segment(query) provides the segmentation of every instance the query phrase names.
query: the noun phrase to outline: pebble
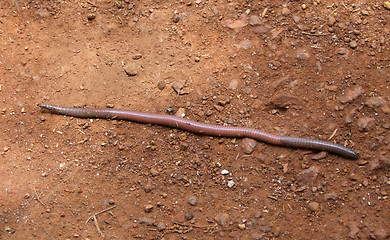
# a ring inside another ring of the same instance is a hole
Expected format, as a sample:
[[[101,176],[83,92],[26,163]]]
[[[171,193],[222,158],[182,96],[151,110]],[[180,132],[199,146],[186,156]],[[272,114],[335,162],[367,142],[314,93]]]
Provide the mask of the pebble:
[[[366,117],[362,117],[357,120],[358,127],[360,131],[365,132],[371,130],[375,125],[375,120],[374,118]]]
[[[301,20],[301,18],[299,16],[295,15],[293,15],[292,18],[295,23],[299,23]]]
[[[143,224],[147,224],[145,225],[149,226],[153,225],[153,220],[149,218],[148,218],[145,216],[144,216],[140,219],[140,223]]]
[[[159,90],[163,90],[165,88],[166,84],[166,82],[164,81],[159,81],[157,85],[157,86]]]
[[[253,233],[251,236],[253,239],[258,240],[262,239],[263,238],[263,234],[259,233]]]
[[[387,1],[383,3],[384,8],[388,10],[390,10],[390,1]]]
[[[225,169],[221,171],[221,174],[224,175],[228,175],[229,173],[229,171]]]
[[[153,208],[153,205],[149,204],[144,206],[144,211],[148,213],[152,212]]]
[[[150,170],[151,175],[154,177],[154,176],[158,176],[160,173],[158,170],[152,167]]]
[[[380,229],[375,229],[372,235],[376,238],[372,238],[374,239],[379,240],[384,240],[388,239],[389,235],[390,236],[389,232],[382,228],[378,228]]]
[[[92,13],[90,13],[87,15],[87,19],[90,21],[94,20],[96,18],[96,14]]]
[[[329,16],[328,20],[328,24],[329,26],[333,26],[336,22],[336,18],[335,20],[334,16]]]
[[[217,222],[218,223],[222,226],[226,225],[228,221],[229,217],[230,216],[226,213],[220,213],[216,215],[215,218],[215,219]]]
[[[123,65],[123,68],[127,75],[130,76],[136,76],[138,73],[138,66],[134,63],[128,63],[130,64]]]
[[[229,89],[233,90],[237,89],[238,85],[238,83],[239,83],[237,79],[232,79],[230,83],[229,84]]]
[[[296,54],[296,58],[299,60],[307,60],[310,56],[310,55],[306,49],[298,49]]]
[[[190,198],[189,196],[188,203],[189,204],[192,206],[195,206],[197,203],[197,197],[193,196],[191,196]]]
[[[244,230],[246,226],[245,225],[244,223],[240,223],[242,224],[238,224],[238,228],[241,230]]]
[[[290,14],[290,10],[285,6],[284,5],[281,12],[283,16],[288,16]]]
[[[161,222],[158,222],[156,225],[156,226],[158,230],[158,231],[162,231],[166,229],[166,227],[167,227],[165,223]]]
[[[379,97],[371,97],[368,99],[367,100],[365,104],[370,107],[375,109],[376,108],[383,106],[384,103],[385,105],[385,100],[383,98]]]
[[[319,209],[319,204],[316,202],[311,202],[308,204],[308,208],[313,212],[317,212]]]
[[[355,49],[357,46],[357,42],[354,40],[349,43],[349,44],[352,49]]]
[[[247,16],[246,14],[242,14],[240,18],[236,20],[233,20],[229,19],[224,22],[224,25],[230,28],[230,29],[234,29],[236,30],[244,27],[248,25]]]
[[[356,109],[352,109],[352,110],[348,112],[345,118],[345,122],[348,124],[352,123],[354,120],[357,114],[357,110]]]
[[[256,147],[258,143],[256,140],[249,138],[245,138],[243,139],[242,139],[241,143],[241,147],[243,151],[247,154],[251,154],[254,150],[255,146]]]
[[[144,191],[147,193],[151,192],[154,188],[152,183],[152,179],[149,178],[147,181],[148,182],[144,185],[143,186]]]
[[[262,232],[267,233],[271,231],[271,227],[265,226],[261,226],[260,229]]]
[[[280,94],[282,95],[277,95],[271,99],[270,104],[273,105],[274,108],[282,108],[287,109],[289,108],[294,109],[298,109],[296,110],[302,109],[302,105],[298,98],[293,96],[284,95]]]
[[[336,51],[337,54],[342,55],[347,55],[349,51],[348,50],[347,48],[338,48]]]
[[[348,224],[348,226],[350,230],[349,234],[348,236],[353,239],[355,239],[356,238],[359,231],[359,227],[358,229],[357,224],[358,223],[352,222]]]
[[[360,96],[364,91],[362,87],[360,86],[358,86],[353,89],[348,89],[345,93],[345,94],[338,97],[339,101],[344,104],[346,103],[350,103]]]
[[[135,60],[141,59],[142,58],[142,54],[140,53],[138,53],[132,56],[134,57],[131,57]]]
[[[233,180],[229,180],[227,185],[228,185],[229,188],[232,188],[235,184]]]
[[[308,186],[314,185],[313,184],[317,177],[320,170],[320,168],[316,166],[313,166],[303,171],[297,175],[297,179],[300,184]]]
[[[185,109],[183,108],[179,108],[178,110],[174,115],[177,117],[181,118],[185,117]]]
[[[328,153],[324,151],[321,152],[312,156],[312,160],[320,160],[326,158],[328,155]]]
[[[249,19],[249,24],[252,26],[256,26],[260,24],[261,22],[259,16],[253,15],[251,15]]]
[[[172,88],[179,94],[180,94],[182,89],[183,89],[184,85],[182,82],[176,81],[172,83]]]
[[[251,47],[253,46],[250,40],[246,39],[245,39],[242,41],[238,44],[237,43],[237,48],[241,49],[240,48],[247,50],[246,49],[252,48]]]
[[[192,212],[189,211],[185,213],[185,219],[188,221],[192,219],[193,219],[194,216]]]
[[[337,194],[334,192],[330,192],[332,193],[326,193],[324,196],[324,201],[332,200],[336,200],[337,198]]]

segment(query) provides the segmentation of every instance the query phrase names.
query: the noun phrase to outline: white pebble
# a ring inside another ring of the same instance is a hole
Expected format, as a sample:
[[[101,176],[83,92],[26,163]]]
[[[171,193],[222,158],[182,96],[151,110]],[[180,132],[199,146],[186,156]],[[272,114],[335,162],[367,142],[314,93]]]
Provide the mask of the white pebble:
[[[229,180],[228,183],[228,187],[231,188],[235,185],[235,184],[233,180]]]
[[[229,171],[225,169],[221,171],[222,176],[223,175],[225,175],[229,174]]]

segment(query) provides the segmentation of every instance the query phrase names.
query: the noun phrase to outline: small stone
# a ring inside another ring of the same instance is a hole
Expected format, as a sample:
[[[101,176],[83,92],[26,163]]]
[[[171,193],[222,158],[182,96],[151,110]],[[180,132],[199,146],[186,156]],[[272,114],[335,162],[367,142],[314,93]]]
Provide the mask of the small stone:
[[[87,15],[87,19],[90,21],[94,20],[96,18],[96,14],[92,13],[90,13]]]
[[[142,54],[140,53],[138,53],[132,56],[134,57],[131,57],[135,60],[141,59],[142,58]]]
[[[175,215],[175,220],[180,223],[181,223],[185,222],[186,218],[185,219],[185,214],[183,212],[179,212],[179,213]]]
[[[263,234],[259,233],[253,233],[251,236],[253,239],[258,240],[262,239],[263,238]]]
[[[343,55],[347,55],[348,53],[348,49],[346,48],[338,48],[336,52],[338,53],[336,54]]]
[[[249,19],[249,24],[252,26],[256,26],[260,24],[261,22],[259,16],[253,15],[251,15]]]
[[[312,156],[312,160],[320,160],[326,158],[328,154],[326,153],[328,152],[323,151],[319,153]]]
[[[221,174],[224,175],[228,175],[229,173],[229,171],[225,169],[221,171]]]
[[[350,230],[349,234],[348,236],[353,239],[355,239],[356,238],[359,231],[359,227],[358,229],[357,224],[358,223],[352,222],[348,224],[348,226]]]
[[[361,166],[365,165],[369,162],[368,161],[363,159],[359,159],[357,162],[358,165]]]
[[[299,23],[301,20],[301,18],[299,16],[295,15],[293,15],[292,18],[295,23]]]
[[[285,6],[283,7],[281,12],[283,16],[288,16],[290,14],[290,10]]]
[[[349,44],[352,49],[355,49],[357,46],[357,42],[354,40],[349,43]]]
[[[329,26],[333,26],[336,22],[336,20],[333,16],[329,16],[328,20],[328,24]]]
[[[188,203],[189,204],[192,206],[195,206],[197,203],[197,198],[195,196],[191,196],[190,198],[189,196]]]
[[[387,1],[383,3],[384,8],[388,10],[390,10],[390,1]]]
[[[166,224],[162,222],[158,222],[156,225],[156,226],[158,230],[158,231],[162,231],[166,229],[167,225]]]
[[[176,81],[172,83],[172,88],[179,94],[180,94],[182,89],[183,89],[184,85],[182,82]]]
[[[229,84],[229,89],[233,90],[237,89],[238,85],[238,83],[239,83],[237,79],[232,79],[230,83]]]
[[[349,112],[348,112],[345,118],[345,122],[348,124],[352,123],[354,121],[357,114],[357,110],[355,109],[353,109]]]
[[[157,85],[157,86],[159,90],[163,90],[165,88],[166,84],[166,82],[164,81],[159,81]]]
[[[154,177],[159,175],[160,173],[158,170],[152,167],[150,170],[151,175]]]
[[[154,188],[153,184],[152,183],[152,179],[149,178],[147,181],[147,182],[143,187],[144,191],[147,193],[151,192]]]
[[[144,211],[148,213],[150,213],[153,209],[153,205],[149,204],[144,206]]]
[[[227,213],[220,213],[216,215],[215,219],[217,222],[218,223],[222,226],[225,226],[223,225],[227,224],[229,216]]]
[[[365,9],[364,9],[361,11],[362,15],[367,16],[369,15],[369,12]]]
[[[297,175],[297,181],[301,184],[307,186],[312,186],[317,177],[320,170],[320,168],[316,166],[313,166],[303,171]]]
[[[244,230],[246,226],[244,225],[246,224],[240,223],[242,224],[238,224],[238,228],[241,230]]]
[[[316,202],[311,202],[308,204],[308,208],[313,212],[317,212],[319,209],[319,204]]]
[[[310,55],[307,51],[306,49],[298,49],[296,54],[296,58],[299,60],[304,61],[302,60],[307,60],[310,56]]]
[[[337,194],[334,192],[330,192],[332,193],[326,193],[324,196],[324,201],[335,200],[337,200]]]
[[[139,222],[142,224],[147,224],[145,225],[149,226],[153,225],[153,220],[149,218],[148,218],[145,216],[143,216],[140,220]]]
[[[232,188],[235,184],[233,180],[229,180],[227,185],[228,185],[229,188]]]
[[[253,152],[255,147],[257,146],[258,142],[256,140],[249,138],[246,138],[242,139],[241,143],[241,147],[246,154],[251,154]]]
[[[364,91],[362,87],[360,86],[358,86],[351,90],[352,89],[349,89],[347,90],[344,95],[339,96],[339,101],[344,104],[346,103],[350,103],[361,95]]]
[[[368,99],[367,100],[365,104],[370,107],[376,109],[374,108],[378,108],[384,105],[382,104],[385,104],[385,100],[383,98],[379,97],[371,97]]]
[[[181,118],[185,117],[185,109],[183,108],[179,108],[178,110],[174,115],[177,117]]]
[[[374,239],[379,240],[384,240],[388,239],[388,238],[390,235],[388,231],[382,228],[378,228],[380,229],[375,229],[373,233]],[[389,4],[390,6],[390,1]]]
[[[189,211],[185,213],[185,219],[188,221],[192,219],[193,219],[194,216],[192,212]]]
[[[262,226],[261,225],[260,230],[265,233],[269,233],[271,231],[271,227],[266,226]]]
[[[302,109],[302,105],[298,98],[293,96],[283,95],[277,95],[271,99],[270,104],[275,108],[289,109],[289,108],[298,110]]]
[[[307,7],[307,5],[306,4],[302,4],[301,6],[304,11]]]
[[[360,131],[365,132],[370,130],[374,128],[375,124],[375,120],[374,118],[366,117],[362,117],[357,120],[358,127]]]
[[[173,13],[172,20],[174,23],[178,23],[180,19],[180,14],[176,11]]]
[[[123,68],[127,75],[130,76],[136,76],[138,73],[138,66],[134,63],[128,63],[130,64],[123,65]]]

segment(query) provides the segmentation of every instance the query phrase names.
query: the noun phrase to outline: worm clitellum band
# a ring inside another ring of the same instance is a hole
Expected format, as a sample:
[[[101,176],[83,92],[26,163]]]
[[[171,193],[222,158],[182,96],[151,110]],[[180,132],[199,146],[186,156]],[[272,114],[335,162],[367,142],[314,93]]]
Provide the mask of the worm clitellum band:
[[[359,155],[358,153],[351,149],[334,143],[318,140],[275,135],[250,128],[240,127],[223,126],[212,124],[202,123],[191,120],[170,115],[156,114],[126,110],[113,109],[107,108],[81,108],[63,107],[46,104],[39,104],[40,107],[47,110],[51,113],[65,115],[82,118],[112,118],[137,122],[142,123],[146,123],[165,126],[184,130],[195,133],[221,137],[236,137],[241,138],[246,137],[258,140],[270,144],[289,147],[302,148],[314,150],[325,151],[343,156],[349,158],[358,159]]]

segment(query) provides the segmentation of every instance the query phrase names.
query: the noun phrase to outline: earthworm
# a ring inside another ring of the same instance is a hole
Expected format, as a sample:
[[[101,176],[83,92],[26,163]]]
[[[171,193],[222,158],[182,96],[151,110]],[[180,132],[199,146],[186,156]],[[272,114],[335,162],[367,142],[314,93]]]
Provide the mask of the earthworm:
[[[241,138],[245,137],[254,139],[266,143],[282,146],[314,150],[325,151],[353,159],[359,159],[359,154],[352,149],[333,143],[325,141],[294,137],[280,136],[260,131],[256,129],[243,127],[224,126],[199,122],[170,115],[157,114],[107,108],[85,108],[63,107],[46,104],[38,104],[39,107],[47,110],[51,113],[70,116],[82,118],[104,118],[126,120],[142,123],[152,124],[170,127],[180,129],[199,134],[222,137],[234,137]]]

